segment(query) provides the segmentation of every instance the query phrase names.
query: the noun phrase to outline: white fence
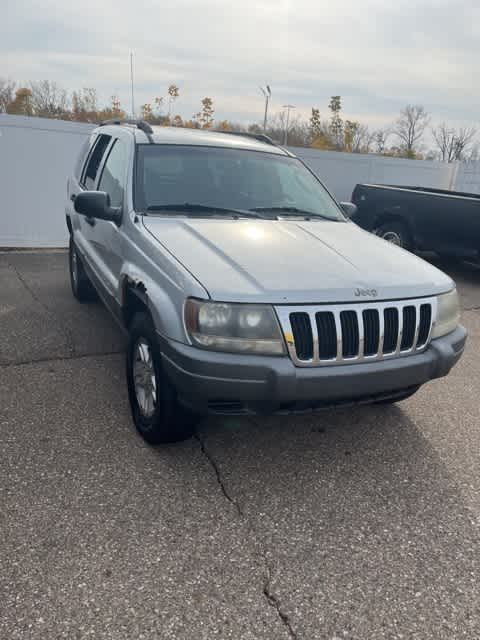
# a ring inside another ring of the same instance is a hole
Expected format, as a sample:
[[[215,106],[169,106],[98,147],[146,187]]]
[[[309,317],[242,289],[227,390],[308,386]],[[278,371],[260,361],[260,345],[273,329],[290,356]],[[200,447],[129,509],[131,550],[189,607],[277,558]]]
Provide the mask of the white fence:
[[[455,183],[455,190],[470,193],[480,194],[480,162],[473,162],[471,163],[458,165]]]
[[[18,116],[0,115],[0,247],[65,247],[68,240],[64,214],[67,178],[71,173],[81,144],[93,125]],[[379,156],[329,152],[293,147],[292,151],[302,158],[317,174],[339,200],[349,200],[355,184],[363,182],[432,187],[461,190],[480,193],[480,163],[462,166],[451,165],[434,162],[406,160]]]
[[[65,206],[67,178],[71,174],[81,145],[92,126],[84,124],[29,117],[0,115],[0,247],[65,247],[69,238],[65,220]]]
[[[310,148],[291,148],[291,151],[304,160],[315,172],[340,201],[350,200],[353,189],[357,183],[365,183],[399,185],[420,186],[446,189],[450,189],[454,186],[455,170],[455,165],[437,162],[410,160],[373,155],[318,151]]]

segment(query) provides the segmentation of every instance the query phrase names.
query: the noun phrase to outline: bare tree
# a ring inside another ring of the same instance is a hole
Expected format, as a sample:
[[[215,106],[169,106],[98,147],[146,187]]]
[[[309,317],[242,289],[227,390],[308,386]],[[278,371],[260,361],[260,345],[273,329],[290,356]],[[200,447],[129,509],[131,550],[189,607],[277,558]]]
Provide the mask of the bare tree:
[[[149,102],[145,104],[141,105],[140,110],[141,114],[141,118],[147,122],[151,121],[153,114],[152,106]]]
[[[202,109],[200,113],[200,123],[202,124],[202,128],[208,129],[212,127],[214,118],[214,110],[213,101],[210,97],[206,97],[201,101],[202,105]]]
[[[283,140],[286,123],[286,115],[284,111],[281,111],[271,116],[268,121],[266,132],[268,136],[278,143],[281,143]],[[249,131],[254,132],[253,127],[249,127]],[[258,131],[260,134],[260,127],[258,127]],[[292,119],[294,122],[295,118]]]
[[[343,151],[353,152],[353,144],[354,140],[357,135],[360,123],[356,121],[352,121],[347,119],[344,124],[343,129],[343,139],[341,143],[341,147]]]
[[[288,129],[288,141],[290,146],[309,146],[310,142],[310,127],[307,121],[302,119],[300,115],[296,115],[289,118]],[[286,111],[281,111],[269,118],[266,134],[275,141],[282,144],[284,137],[286,123]],[[251,126],[247,129],[252,132],[263,132],[263,129],[257,128]]]
[[[363,125],[356,121],[346,120],[344,126],[344,150],[353,153],[369,153],[375,134],[370,131],[367,125]]]
[[[300,117],[295,117],[290,121],[289,126],[288,138],[290,146],[309,146],[311,141],[310,136],[310,129],[308,121],[304,120]]]
[[[71,100],[72,104],[72,108],[69,116],[74,120],[88,122],[98,122],[98,102],[96,89],[87,87],[77,91],[73,91]]]
[[[454,148],[454,155],[453,160],[461,161],[467,153],[472,144],[474,144],[475,138],[477,132],[474,127],[462,127],[455,131],[454,135],[455,139]]]
[[[7,79],[0,78],[0,113],[6,113],[9,105],[13,102],[15,95],[15,82]]]
[[[375,142],[375,152],[379,154],[384,154],[386,150],[387,145],[387,141],[392,132],[388,129],[380,129],[373,133],[373,138],[372,143]]]
[[[331,113],[330,126],[330,133],[337,150],[341,150],[343,146],[344,125],[340,115],[342,107],[341,102],[341,96],[332,96],[329,104],[329,108]]]
[[[422,105],[408,105],[400,111],[400,115],[394,126],[394,132],[400,140],[400,145],[407,157],[415,157],[416,148],[422,138],[426,128],[429,123],[429,116]]]
[[[439,150],[442,161],[452,163],[450,162],[461,160],[467,153],[474,141],[476,134],[476,129],[472,127],[468,127],[456,129],[448,126],[444,122],[432,129],[432,134]]]
[[[168,88],[168,116],[170,119],[171,113],[171,108],[173,103],[179,96],[179,89],[177,85],[173,84],[171,84]]]
[[[360,125],[356,135],[353,142],[353,151],[356,153],[370,153],[373,143],[375,139],[375,132],[369,129],[368,125]]]
[[[463,159],[464,162],[478,162],[480,159],[480,143],[476,140],[470,148],[469,148],[468,152],[464,154]]]
[[[441,123],[438,127],[432,128],[432,134],[440,153],[441,160],[445,162],[451,162],[451,156],[453,145],[453,133],[452,129],[449,129],[445,123]]]
[[[36,82],[30,82],[29,87],[31,91],[31,102],[33,111],[36,116],[52,118],[58,118],[64,116],[69,109],[69,104],[67,92],[55,82],[45,80]]]
[[[311,116],[309,120],[310,137],[312,142],[320,136],[322,132],[322,123],[320,115],[320,109],[312,107],[311,112]]]

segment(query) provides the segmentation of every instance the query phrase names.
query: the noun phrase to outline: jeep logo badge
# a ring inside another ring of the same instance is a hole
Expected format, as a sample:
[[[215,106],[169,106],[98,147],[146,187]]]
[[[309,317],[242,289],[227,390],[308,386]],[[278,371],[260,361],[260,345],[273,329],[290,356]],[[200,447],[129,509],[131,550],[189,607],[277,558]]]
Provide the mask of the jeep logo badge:
[[[377,297],[378,293],[376,289],[366,289],[358,288],[354,290],[354,293],[356,297]]]

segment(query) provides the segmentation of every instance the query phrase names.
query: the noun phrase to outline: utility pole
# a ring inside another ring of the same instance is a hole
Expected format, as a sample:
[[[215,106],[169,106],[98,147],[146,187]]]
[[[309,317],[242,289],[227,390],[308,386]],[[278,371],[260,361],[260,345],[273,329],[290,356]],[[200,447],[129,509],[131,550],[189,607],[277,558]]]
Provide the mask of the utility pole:
[[[287,110],[286,123],[284,135],[284,146],[287,146],[288,138],[288,129],[289,125],[290,111],[295,108],[295,106],[290,104],[286,104],[288,105],[283,105],[283,108]]]
[[[134,120],[135,116],[134,93],[134,81],[133,60],[133,52],[131,52],[130,55],[130,70],[131,92],[131,111],[132,117]]]
[[[271,90],[269,85],[266,85],[266,87],[260,87],[260,89],[263,94],[265,98],[265,103],[264,122],[263,126],[264,134],[266,131],[268,114],[268,110],[269,102],[271,95]]]

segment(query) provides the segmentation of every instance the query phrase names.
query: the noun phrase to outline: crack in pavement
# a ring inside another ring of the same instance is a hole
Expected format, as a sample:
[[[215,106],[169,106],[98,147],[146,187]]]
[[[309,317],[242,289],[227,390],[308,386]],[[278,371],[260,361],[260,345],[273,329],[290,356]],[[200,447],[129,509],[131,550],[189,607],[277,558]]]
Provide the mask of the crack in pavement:
[[[258,543],[260,548],[261,558],[265,568],[264,573],[263,594],[269,606],[273,608],[289,635],[294,640],[299,640],[299,637],[293,628],[289,617],[283,610],[279,598],[271,591],[272,575],[272,571],[268,561],[267,556],[262,543],[259,539],[253,525],[247,518],[239,504],[229,492],[223,480],[219,466],[210,452],[207,448],[205,442],[196,430],[194,436],[199,444],[202,453],[213,470],[218,484],[222,493],[225,498],[234,508],[239,518],[245,521],[250,532],[254,538]]]
[[[81,354],[73,354],[65,356],[46,357],[21,361],[9,362],[0,362],[0,369],[46,363],[61,362],[66,361],[77,360],[92,357],[104,357],[114,355],[119,355],[125,352],[122,350],[113,350],[115,351],[85,353]]]
[[[32,297],[44,310],[48,315],[56,321],[61,328],[65,336],[69,350],[72,356],[76,356],[76,351],[73,338],[73,335],[69,328],[67,328],[65,324],[60,321],[55,314],[40,298],[32,287],[28,283],[17,267],[7,259],[6,264],[12,269],[23,286]]]
[[[222,493],[226,499],[228,501],[232,504],[236,511],[239,517],[244,518],[244,515],[238,503],[235,499],[231,497],[226,488],[221,475],[219,468],[214,459],[206,448],[204,441],[199,436],[198,431],[194,435],[195,438],[199,443],[201,451],[208,461],[214,472]]]
[[[265,559],[267,569],[265,583],[264,581],[263,593],[271,607],[274,608],[290,636],[294,640],[298,640],[298,636],[292,626],[288,615],[283,612],[278,598],[270,591],[271,581],[271,570]]]

